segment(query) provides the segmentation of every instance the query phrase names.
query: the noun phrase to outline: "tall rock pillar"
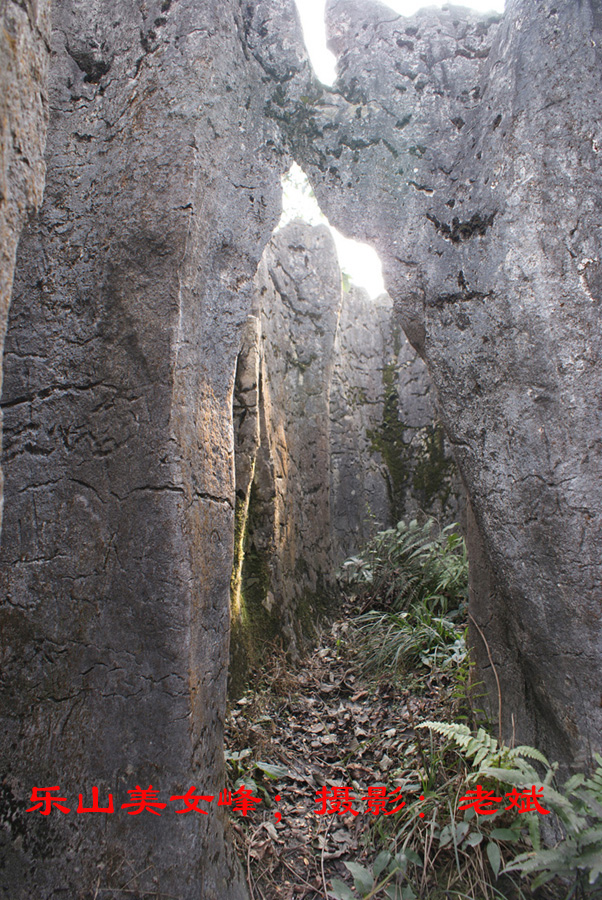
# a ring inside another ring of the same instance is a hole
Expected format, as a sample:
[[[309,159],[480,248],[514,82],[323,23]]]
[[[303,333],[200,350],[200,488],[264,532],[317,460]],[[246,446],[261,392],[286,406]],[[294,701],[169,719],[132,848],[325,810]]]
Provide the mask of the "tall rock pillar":
[[[279,213],[282,160],[271,123],[262,117],[268,75],[250,47],[244,5],[232,0],[130,0],[57,0],[53,8],[47,186],[43,207],[20,244],[4,364],[4,466],[6,496],[1,555],[0,631],[2,636],[0,758],[4,823],[0,896],[16,900],[34,897],[122,897],[125,890],[144,896],[176,896],[181,900],[239,900],[247,892],[224,832],[225,816],[216,799],[223,782],[222,740],[227,668],[234,505],[232,391],[242,327],[251,305],[253,276]],[[32,787],[56,786],[71,812],[27,813]],[[166,808],[130,817],[128,791],[153,785]],[[202,814],[177,815],[183,795],[194,785],[198,793],[216,796]],[[79,795],[89,808],[96,787],[103,807],[113,794],[115,813],[77,813]]]

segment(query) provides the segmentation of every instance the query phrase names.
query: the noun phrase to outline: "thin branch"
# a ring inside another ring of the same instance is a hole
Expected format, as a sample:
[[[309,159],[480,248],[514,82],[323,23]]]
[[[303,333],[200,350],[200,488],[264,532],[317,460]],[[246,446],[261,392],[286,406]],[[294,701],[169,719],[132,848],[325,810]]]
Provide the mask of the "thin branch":
[[[469,617],[475,627],[483,640],[492,669],[496,680],[498,696],[498,736],[499,744],[502,745],[502,696],[500,682],[496,667],[493,661],[489,645],[485,636],[482,630],[470,612]]]
[[[332,821],[331,819],[328,823],[324,837],[324,843],[322,847],[321,858],[321,871],[324,890],[324,896],[325,900],[328,900],[328,892],[324,864],[324,857],[326,845],[326,840],[330,827]]]

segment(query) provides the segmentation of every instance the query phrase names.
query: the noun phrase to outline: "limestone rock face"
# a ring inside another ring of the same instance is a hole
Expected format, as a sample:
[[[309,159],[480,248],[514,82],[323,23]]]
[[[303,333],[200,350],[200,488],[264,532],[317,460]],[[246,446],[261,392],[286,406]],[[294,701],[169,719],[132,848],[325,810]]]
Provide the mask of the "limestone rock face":
[[[0,697],[3,810],[7,820],[0,895],[11,899],[122,895],[122,889],[209,900],[244,897],[246,890],[224,833],[223,809],[216,806],[223,783],[223,734],[234,523],[232,390],[242,328],[251,307],[255,269],[279,214],[281,157],[272,123],[263,118],[266,73],[249,46],[247,23],[236,0],[194,0],[111,3],[106,0],[61,0],[53,5],[51,98],[46,195],[39,215],[21,240],[4,362],[4,469],[6,482],[1,571],[2,692]],[[45,817],[24,811],[33,786],[58,785],[72,812]],[[121,807],[133,789],[153,786],[167,806],[159,817],[146,812],[134,819]],[[175,815],[182,803],[168,801],[192,787],[216,798],[204,814]],[[93,785],[99,788],[101,806],[113,795],[116,814],[76,814],[79,793],[89,807]]]
[[[472,613],[488,641],[501,682],[503,729],[569,763],[585,763],[601,745],[602,715],[600,696],[602,524],[600,346],[600,119],[601,19],[598,3],[510,0],[503,20],[479,17],[457,7],[422,11],[410,20],[376,4],[334,0],[329,5],[331,44],[340,59],[336,91],[324,91],[301,70],[281,88],[287,99],[274,96],[269,113],[281,124],[330,221],[351,236],[373,242],[383,258],[385,280],[407,334],[426,361],[473,508],[476,527],[472,549]],[[472,635],[482,669],[495,694],[494,680],[480,633]]]
[[[344,294],[334,350],[335,362],[330,394],[331,441],[331,490],[332,524],[335,559],[338,564],[362,547],[376,531],[415,515],[434,515],[443,525],[458,519],[464,527],[464,494],[450,449],[438,419],[430,380],[424,363],[407,340],[395,315],[391,298],[386,293],[372,300],[363,289],[353,286]]]
[[[395,366],[396,361],[391,332],[392,302],[386,293],[372,301],[365,290],[352,285],[350,290],[344,293],[334,349],[334,366],[331,390],[330,416],[331,422],[331,481],[333,538],[335,558],[339,564],[365,544],[375,531],[387,526],[392,519],[391,496],[386,467],[381,454],[371,439],[383,423],[383,376],[386,365]],[[391,389],[396,392],[394,382]]]
[[[236,460],[236,559],[233,578],[232,690],[236,693],[248,662],[259,661],[251,643],[280,635],[292,654],[313,622],[315,609],[333,588],[335,568],[378,530],[419,511],[436,514],[448,521],[460,511],[460,484],[436,417],[426,368],[402,333],[388,295],[373,300],[360,288],[344,291],[333,237],[328,229],[295,222],[278,231],[267,246],[257,274],[255,308],[249,318],[238,363],[234,407]]]
[[[275,235],[266,249],[257,276],[257,299],[261,324],[261,444],[258,452],[246,551],[251,560],[262,561],[265,576],[260,587],[263,605],[276,616],[292,653],[303,626],[300,616],[306,616],[317,598],[327,594],[332,587],[333,569],[330,504],[330,387],[333,365],[333,349],[341,301],[341,277],[333,241],[327,227],[313,228],[302,223],[292,223]],[[251,578],[258,576],[252,567],[247,570]]]
[[[49,0],[25,3],[10,0],[0,6],[0,359],[2,353],[13,280],[16,249],[21,230],[31,212],[37,208],[42,198],[45,170],[43,159],[48,112],[46,91],[47,87],[49,18]],[[0,526],[2,515],[2,474],[0,470]],[[0,369],[0,393],[2,386],[2,373]],[[0,407],[0,441],[2,424]]]
[[[244,549],[252,485],[255,477],[257,457],[261,439],[260,424],[260,399],[259,392],[261,360],[260,356],[261,324],[258,316],[250,313],[243,332],[242,343],[237,362],[233,402],[233,421],[235,448],[235,476],[236,498],[234,562],[232,581],[231,611],[235,630],[242,615],[242,569],[244,557]],[[241,648],[234,648],[237,653]]]

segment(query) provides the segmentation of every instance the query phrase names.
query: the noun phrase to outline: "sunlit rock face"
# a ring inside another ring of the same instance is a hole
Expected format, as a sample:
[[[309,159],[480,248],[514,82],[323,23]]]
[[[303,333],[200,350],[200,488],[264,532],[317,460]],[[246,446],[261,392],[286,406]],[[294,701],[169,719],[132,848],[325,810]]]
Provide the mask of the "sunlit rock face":
[[[264,435],[258,461],[259,484],[271,483],[269,494],[274,497],[272,528],[273,554],[269,560],[272,593],[283,608],[283,622],[290,639],[294,640],[296,612],[308,599],[331,590],[334,576],[331,535],[330,495],[330,388],[333,366],[333,350],[342,297],[340,272],[332,237],[326,226],[314,227],[293,223],[274,236],[267,248],[258,273],[257,286],[262,326],[262,400]],[[261,499],[267,499],[264,487]]]
[[[597,3],[512,0],[503,19],[480,17],[458,7],[425,11],[407,19],[377,4],[333,0],[329,5],[330,44],[339,57],[339,79],[334,91],[325,91],[301,71],[274,91],[268,113],[279,122],[331,222],[347,234],[373,243],[382,256],[386,283],[407,334],[427,364],[474,511],[471,554],[472,614],[486,640],[501,683],[502,726],[506,736],[537,743],[553,756],[571,764],[587,763],[602,734],[599,670],[602,647],[602,527],[600,344],[600,71],[601,19]],[[475,628],[473,644],[497,711],[497,689],[482,634]]]
[[[256,341],[259,348],[257,429],[258,447],[250,436],[254,395],[252,353],[243,347],[237,387],[236,448],[243,459],[237,466],[237,499],[241,545],[240,581],[233,585],[233,611],[241,620],[235,626],[233,651],[253,656],[249,643],[264,642],[271,636],[282,635],[289,652],[296,653],[302,636],[314,625],[316,608],[327,601],[334,584],[330,502],[330,388],[333,366],[333,350],[342,297],[341,277],[332,236],[326,226],[312,227],[296,221],[274,235],[264,254],[256,278]],[[254,454],[251,483],[244,458]],[[247,397],[245,416],[237,412],[244,405]]]
[[[242,327],[251,306],[256,265],[280,213],[280,175],[291,164],[278,151],[274,124],[263,117],[266,75],[247,44],[245,20],[235,0],[124,2],[60,0],[53,7],[46,193],[38,218],[22,233],[4,359],[4,446],[5,502],[1,565],[2,692],[0,696],[4,840],[0,895],[11,899],[121,895],[125,892],[216,900],[244,897],[246,890],[224,833],[224,810],[216,805],[223,782],[222,729],[228,656],[229,599],[234,523],[232,389]],[[33,786],[59,785],[71,813],[25,813]],[[136,787],[157,789],[166,809],[133,818],[120,807]],[[183,803],[168,801],[191,788],[216,798],[205,814],[176,815]],[[115,814],[77,814],[78,796],[90,807],[92,786],[99,787],[101,807],[113,794]],[[15,204],[39,198],[39,149],[30,155],[37,179]],[[1,14],[21,15],[9,1]]]
[[[376,530],[416,514],[436,514],[441,521],[450,522],[462,509],[460,483],[435,413],[427,370],[403,334],[387,294],[372,301],[366,292],[353,286],[344,289],[331,231],[296,221],[276,233],[266,248],[256,279],[256,300],[238,362],[234,406],[236,467],[236,560],[232,585],[233,632],[231,676],[234,693],[249,662],[259,661],[259,649],[271,637],[281,636],[290,653],[295,653],[333,589],[335,569],[347,556],[361,548]]]
[[[48,114],[47,95],[49,16],[49,0],[26,4],[9,0],[0,7],[0,359],[2,352],[12,287],[16,250],[21,230],[29,215],[37,208],[42,198],[45,170],[43,159]],[[0,526],[2,515],[2,474],[0,469]],[[2,412],[0,408],[0,442],[2,425]],[[0,392],[2,385],[2,372],[0,368]]]

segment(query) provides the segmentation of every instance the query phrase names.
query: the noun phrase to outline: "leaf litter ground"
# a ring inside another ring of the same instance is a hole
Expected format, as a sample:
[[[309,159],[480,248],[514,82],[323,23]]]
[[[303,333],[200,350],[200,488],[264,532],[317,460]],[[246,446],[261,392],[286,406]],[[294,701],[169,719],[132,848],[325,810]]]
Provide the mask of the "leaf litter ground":
[[[373,860],[377,852],[369,835],[378,817],[366,810],[368,787],[386,786],[389,792],[403,785],[402,799],[415,800],[419,794],[424,738],[413,726],[426,719],[439,718],[450,703],[448,686],[436,678],[419,681],[429,689],[420,695],[391,680],[370,681],[363,677],[355,660],[348,622],[345,618],[325,628],[314,651],[295,665],[281,655],[274,655],[267,673],[258,674],[255,687],[231,706],[226,727],[227,753],[243,757],[229,764],[231,790],[239,777],[247,783],[253,778],[264,801],[245,817],[233,813],[231,819],[241,857],[244,861],[252,900],[326,900],[333,877],[352,883],[344,861],[366,864]],[[322,787],[349,787],[356,812],[318,814],[323,803],[315,798]],[[268,778],[263,769],[266,765],[269,772],[287,772],[286,777]]]

